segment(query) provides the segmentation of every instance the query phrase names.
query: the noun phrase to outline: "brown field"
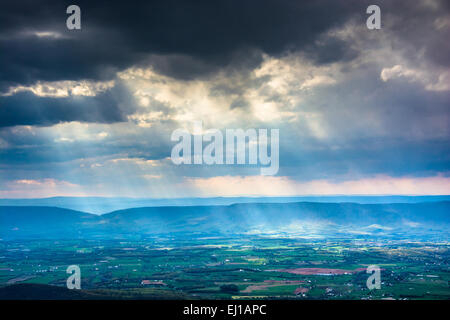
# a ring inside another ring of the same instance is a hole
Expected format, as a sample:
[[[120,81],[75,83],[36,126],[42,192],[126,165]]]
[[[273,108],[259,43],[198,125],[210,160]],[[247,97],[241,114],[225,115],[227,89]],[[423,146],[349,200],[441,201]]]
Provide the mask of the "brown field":
[[[263,283],[250,285],[245,289],[240,292],[245,293],[250,293],[254,291],[263,290],[264,290],[270,287],[285,286],[285,285],[300,284],[305,282],[303,281],[296,281],[288,280],[284,281],[272,280],[265,280]]]
[[[13,284],[17,282],[21,282],[32,279],[36,277],[37,276],[34,275],[30,276],[22,276],[11,279],[7,281],[8,286],[9,285]]]
[[[363,268],[359,268],[352,270],[341,269],[319,268],[296,268],[294,269],[284,269],[266,270],[269,271],[284,272],[301,275],[332,275],[351,274],[364,271],[367,269]]]
[[[310,290],[307,288],[299,287],[295,289],[294,293],[295,295],[307,293]]]

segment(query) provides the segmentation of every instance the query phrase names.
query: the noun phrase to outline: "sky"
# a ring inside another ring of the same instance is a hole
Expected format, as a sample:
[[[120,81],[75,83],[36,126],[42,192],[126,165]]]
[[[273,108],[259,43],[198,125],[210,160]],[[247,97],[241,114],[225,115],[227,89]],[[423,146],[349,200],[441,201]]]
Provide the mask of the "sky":
[[[450,2],[437,0],[399,1],[284,1],[186,1],[31,1],[17,0],[2,4],[0,14],[0,198],[28,198],[58,196],[106,196],[166,198],[224,196],[270,196],[354,194],[388,195],[450,194]],[[279,129],[279,170],[275,176],[262,176],[258,167],[247,165],[175,165],[170,158],[174,143],[170,138],[173,131],[179,128],[190,130],[197,120],[207,129],[260,128]],[[381,30],[368,30],[366,7],[375,3],[381,8]],[[73,3],[81,8],[81,30],[68,30],[66,8]]]

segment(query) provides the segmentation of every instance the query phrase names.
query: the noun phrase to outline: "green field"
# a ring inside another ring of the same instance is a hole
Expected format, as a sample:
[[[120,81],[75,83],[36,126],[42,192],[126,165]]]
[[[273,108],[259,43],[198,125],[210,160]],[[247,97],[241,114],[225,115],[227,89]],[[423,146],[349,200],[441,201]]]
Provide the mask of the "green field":
[[[27,283],[44,284],[65,287],[68,276],[66,270],[69,265],[78,265],[81,270],[81,288],[92,293],[100,292],[116,298],[157,298],[210,299],[225,298],[242,299],[265,298],[300,299],[450,299],[449,244],[396,241],[376,241],[348,240],[316,241],[297,239],[279,239],[256,237],[241,238],[226,238],[183,240],[155,238],[138,241],[103,240],[45,241],[0,241],[0,286]],[[365,284],[369,275],[365,270],[368,265],[378,265],[381,269],[381,289],[369,290]],[[288,270],[298,269],[297,274]]]

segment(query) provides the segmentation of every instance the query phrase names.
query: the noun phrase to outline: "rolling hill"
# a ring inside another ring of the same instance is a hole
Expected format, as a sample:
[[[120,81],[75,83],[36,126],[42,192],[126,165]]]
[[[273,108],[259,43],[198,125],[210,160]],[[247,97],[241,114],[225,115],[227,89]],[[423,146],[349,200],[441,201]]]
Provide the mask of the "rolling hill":
[[[408,196],[391,195],[387,196],[307,196],[285,197],[222,197],[200,198],[178,198],[156,199],[151,198],[101,197],[57,197],[29,199],[0,199],[0,206],[35,206],[56,207],[98,214],[103,214],[119,210],[124,210],[129,208],[146,207],[187,206],[197,206],[228,205],[240,203],[282,203],[305,202],[345,203],[376,204],[403,203],[410,203],[450,201],[450,196],[446,195],[434,196]]]
[[[100,216],[73,210],[51,207],[21,207],[8,206],[0,207],[0,238],[7,239],[30,238],[70,238],[148,236],[159,235],[218,235],[263,234],[284,233],[300,235],[351,235],[386,235],[400,232],[405,233],[424,233],[448,232],[450,225],[450,201],[439,202],[376,204],[299,202],[293,203],[246,203],[223,206],[193,206],[151,207],[133,208],[111,212]]]

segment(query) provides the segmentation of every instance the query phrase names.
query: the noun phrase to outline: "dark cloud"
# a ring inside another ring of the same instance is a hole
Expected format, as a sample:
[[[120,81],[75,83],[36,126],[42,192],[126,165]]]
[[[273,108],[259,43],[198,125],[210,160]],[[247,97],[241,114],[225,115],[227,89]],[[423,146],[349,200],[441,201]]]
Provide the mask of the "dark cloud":
[[[297,1],[188,1],[184,0],[158,1],[78,1],[82,14],[82,31],[67,30],[65,26],[66,8],[70,2],[29,1],[19,0],[2,5],[0,16],[0,51],[2,55],[0,61],[0,82],[3,87],[17,83],[29,84],[39,80],[55,80],[102,79],[111,78],[115,71],[143,62],[152,64],[158,71],[172,76],[186,79],[232,65],[240,69],[245,66],[258,64],[261,60],[260,52],[274,55],[281,54],[287,50],[297,50],[314,43],[318,36],[335,26],[343,23],[355,12],[365,12],[359,1],[310,1],[301,3]],[[34,31],[52,31],[60,33],[60,38],[33,36]]]
[[[413,141],[407,138],[382,138],[378,137],[356,138],[341,144],[330,145],[321,141],[301,138],[284,129],[280,147],[280,167],[279,176],[290,176],[296,179],[329,179],[342,180],[343,178],[383,174],[395,177],[408,176],[431,176],[444,172],[448,172],[450,167],[449,146],[449,139],[430,139],[422,141]],[[302,146],[297,149],[291,149],[294,144]]]
[[[263,60],[262,51],[251,48],[240,48],[233,52],[218,53],[205,59],[204,57],[193,55],[180,54],[152,55],[140,62],[139,65],[148,66],[152,66],[156,72],[165,75],[182,80],[189,80],[207,77],[219,70],[225,71],[228,75],[237,72],[243,73],[248,72],[259,66]]]
[[[91,38],[82,35],[71,38],[40,38],[36,36],[30,35],[9,39],[0,39],[0,50],[2,54],[0,61],[0,80],[3,88],[9,85],[34,83],[38,80],[45,81],[92,79],[109,79],[114,77],[116,72],[128,66],[133,60],[134,53],[128,51],[125,45],[114,45],[106,46],[103,32],[94,32]],[[100,41],[95,41],[96,37],[104,38]],[[123,59],[128,55],[128,59]]]
[[[344,1],[322,0],[315,1],[265,0],[240,1],[236,0],[218,1],[205,0],[201,1],[178,0],[158,1],[77,1],[82,13],[82,31],[67,30],[65,23],[67,16],[65,10],[72,2],[60,1],[37,1],[20,0],[2,4],[0,18],[0,90],[15,84],[29,84],[39,80],[111,79],[117,71],[139,63],[151,64],[160,72],[183,80],[210,74],[216,70],[228,67],[245,68],[260,63],[262,52],[275,56],[290,51],[304,50],[307,56],[317,63],[327,63],[353,59],[359,54],[350,44],[325,34],[332,28],[342,26],[351,19],[364,25],[367,17],[365,10],[371,2],[352,0]],[[445,17],[450,10],[447,1],[435,1],[436,6],[426,6],[422,1],[381,1],[377,3],[382,9],[382,17],[383,25],[391,29],[401,40],[410,45],[412,53],[424,48],[426,57],[440,65],[448,65],[449,45],[445,38],[448,29],[436,30],[434,25],[437,17]],[[54,31],[60,34],[60,38],[34,36],[33,31]]]
[[[220,1],[76,1],[82,11],[82,31],[70,31],[65,28],[66,8],[73,2],[17,0],[2,4],[0,12],[0,92],[5,92],[9,86],[34,84],[39,81],[78,80],[108,80],[116,77],[116,72],[132,66],[152,66],[156,72],[182,80],[206,78],[220,71],[223,81],[211,82],[210,96],[231,96],[229,109],[248,109],[246,94],[249,88],[260,89],[265,101],[281,102],[288,98],[263,87],[271,76],[252,78],[248,73],[261,63],[265,54],[280,57],[290,53],[304,57],[318,65],[344,62],[336,68],[348,71],[332,85],[314,88],[302,93],[301,105],[293,106],[293,112],[299,111],[299,121],[279,123],[280,135],[280,174],[301,179],[336,179],[350,175],[388,174],[394,176],[448,173],[450,169],[448,91],[427,91],[423,82],[405,77],[389,79],[386,83],[379,78],[381,70],[399,63],[431,72],[449,67],[448,27],[436,28],[436,19],[448,17],[450,10],[448,1],[384,1],[376,3],[382,8],[382,30],[372,32],[365,29],[366,9],[372,1],[347,0],[290,1],[286,0]],[[129,127],[108,126],[106,138],[58,142],[59,133],[33,128],[36,132],[18,132],[17,125],[49,126],[63,122],[75,121],[107,124],[126,121],[129,114],[140,115],[152,110],[161,112],[164,119],[176,112],[174,106],[149,98],[149,108],[136,109],[132,89],[117,86],[94,97],[72,96],[64,98],[40,97],[28,92],[21,92],[11,96],[0,96],[0,177],[23,178],[45,178],[56,172],[62,180],[69,174],[74,161],[84,159],[102,160],[117,157],[133,157],[147,159],[163,159],[169,156],[173,142],[169,141],[171,131],[179,125],[168,120],[155,120],[149,128],[140,128],[129,121]],[[177,167],[169,174],[206,175],[229,174],[235,168],[225,167],[197,168]],[[384,55],[377,63],[353,61],[378,45],[398,54],[400,61]],[[356,43],[327,32],[350,21],[363,27],[348,37]],[[317,115],[318,127],[326,133],[317,137],[308,125],[317,118],[302,118],[303,113]],[[54,36],[40,37],[33,32],[55,32]],[[91,171],[79,179],[90,179]],[[301,86],[289,88],[288,95]]]
[[[320,38],[313,44],[307,47],[304,51],[306,57],[313,61],[317,64],[326,64],[338,62],[345,62],[350,61],[357,57],[359,53],[346,42],[340,39],[328,36],[325,36]]]
[[[108,159],[121,158],[140,158],[148,160],[163,159],[169,157],[173,143],[170,139],[171,132],[177,128],[175,123],[167,123],[163,124],[156,124],[148,129],[135,126],[131,129],[122,131],[119,127],[114,130],[111,126],[100,128],[95,128],[91,131],[87,130],[83,136],[70,135],[70,128],[60,133],[42,128],[35,128],[29,129],[21,127],[14,127],[0,128],[0,138],[8,144],[9,148],[0,148],[0,156],[2,160],[0,164],[0,170],[8,171],[8,168],[19,166],[30,170],[39,166],[39,170],[48,171],[55,170],[51,167],[57,163],[67,162],[69,167],[75,165],[71,162],[82,159],[97,159],[101,162]],[[99,139],[97,134],[103,129],[107,130],[108,135]],[[57,140],[67,136],[73,140],[65,141]]]
[[[403,50],[406,57],[415,57],[419,55],[421,59],[440,67],[450,67],[450,44],[447,40],[450,36],[450,26],[438,26],[443,22],[449,23],[450,9],[449,1],[444,0],[422,1],[406,2],[385,0],[379,2],[383,14],[384,27],[389,29],[392,34],[391,45],[395,48]]]
[[[43,97],[37,96],[30,92],[21,92],[14,95],[0,97],[0,106],[1,110],[0,127],[6,127],[20,125],[30,125],[47,126],[63,122],[77,121],[82,122],[113,123],[127,120],[126,115],[134,112],[134,107],[131,103],[132,99],[124,88],[119,87],[93,96],[73,96],[57,98],[53,97]]]

